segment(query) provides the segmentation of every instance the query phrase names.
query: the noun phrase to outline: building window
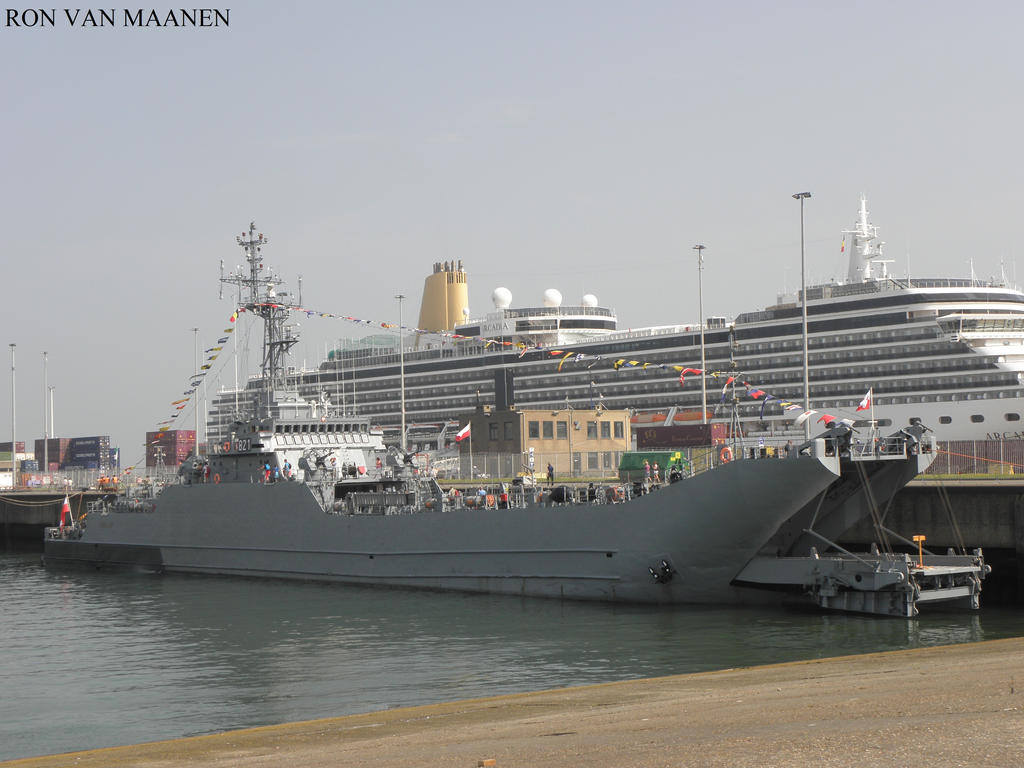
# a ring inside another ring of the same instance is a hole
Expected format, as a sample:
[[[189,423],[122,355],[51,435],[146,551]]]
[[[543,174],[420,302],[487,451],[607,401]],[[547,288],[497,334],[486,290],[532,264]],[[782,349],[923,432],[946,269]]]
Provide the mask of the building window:
[[[494,442],[498,441],[499,437],[499,432],[497,423],[492,422],[488,424],[488,437],[489,441]]]
[[[561,421],[556,422],[556,435],[557,439],[562,440],[566,440],[568,435],[567,422]]]
[[[598,435],[597,422],[593,421],[587,421],[587,439],[597,439]]]
[[[952,420],[950,416],[941,416],[939,419],[939,423],[942,424],[949,424],[953,421]]]
[[[553,422],[549,421],[543,421],[543,439],[553,439],[554,435],[554,431]]]
[[[618,422],[618,421],[614,423],[614,437],[617,439],[624,439],[624,426],[623,422]]]
[[[613,466],[612,461],[612,452],[603,452],[602,455],[602,468],[606,470],[612,469]]]
[[[984,421],[984,416],[979,414],[975,414],[970,417],[971,422],[976,423],[980,423]]]
[[[510,441],[514,439],[514,422],[504,422],[504,441]]]
[[[601,421],[600,424],[600,435],[602,439],[611,439],[611,423],[607,421]]]
[[[529,421],[528,424],[528,437],[532,439],[539,439],[540,435],[540,431],[539,422],[535,421]]]
[[[598,452],[588,452],[587,457],[587,464],[588,470],[594,470],[598,469]]]
[[[1021,417],[1019,413],[1006,413],[1005,416],[1006,421],[1019,421]]]

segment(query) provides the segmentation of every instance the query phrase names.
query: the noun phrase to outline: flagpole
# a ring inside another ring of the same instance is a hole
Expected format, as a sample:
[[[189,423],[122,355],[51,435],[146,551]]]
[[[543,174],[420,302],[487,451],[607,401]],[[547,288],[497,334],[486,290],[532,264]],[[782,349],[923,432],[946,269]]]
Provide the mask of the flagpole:
[[[869,387],[869,401],[871,412],[871,432],[872,446],[874,446],[875,439],[878,433],[877,424],[875,417],[875,405],[873,393],[873,387]]]
[[[804,222],[804,201],[812,195],[808,192],[801,192],[791,196],[800,201],[801,255],[801,293],[803,356],[803,375],[804,405],[806,410],[810,411],[809,361],[808,348],[807,301],[805,278],[805,245]],[[810,424],[808,419],[804,423],[805,440],[810,440]]]

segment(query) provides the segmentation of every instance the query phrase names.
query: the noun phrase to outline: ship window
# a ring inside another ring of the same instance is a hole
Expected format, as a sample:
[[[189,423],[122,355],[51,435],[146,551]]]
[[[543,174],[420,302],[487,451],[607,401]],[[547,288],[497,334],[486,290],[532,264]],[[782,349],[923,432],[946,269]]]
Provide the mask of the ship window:
[[[1021,417],[1019,413],[1006,413],[1004,417],[1006,421],[1019,421]]]
[[[275,427],[275,433],[281,433],[282,431],[282,425],[280,424],[276,424]]]
[[[942,424],[949,424],[953,421],[952,420],[950,416],[941,416],[939,419],[939,423]]]
[[[888,427],[892,425],[892,419],[878,419],[876,424],[880,427]]]
[[[976,423],[980,423],[984,421],[984,416],[979,414],[975,414],[970,417],[971,422]]]

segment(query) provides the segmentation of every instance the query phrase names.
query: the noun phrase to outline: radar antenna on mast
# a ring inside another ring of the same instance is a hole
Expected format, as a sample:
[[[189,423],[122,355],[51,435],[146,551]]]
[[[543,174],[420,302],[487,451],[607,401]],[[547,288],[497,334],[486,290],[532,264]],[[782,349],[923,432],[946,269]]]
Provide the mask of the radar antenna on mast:
[[[251,223],[249,229],[235,239],[242,248],[248,265],[248,270],[240,266],[233,272],[220,278],[222,286],[226,283],[238,286],[241,297],[239,311],[248,312],[264,320],[262,372],[265,399],[261,404],[262,415],[269,415],[274,389],[285,385],[285,373],[284,362],[288,352],[299,340],[295,327],[287,324],[291,310],[298,306],[282,298],[285,294],[277,289],[284,283],[279,276],[263,264],[262,248],[270,240],[256,230],[256,225]]]

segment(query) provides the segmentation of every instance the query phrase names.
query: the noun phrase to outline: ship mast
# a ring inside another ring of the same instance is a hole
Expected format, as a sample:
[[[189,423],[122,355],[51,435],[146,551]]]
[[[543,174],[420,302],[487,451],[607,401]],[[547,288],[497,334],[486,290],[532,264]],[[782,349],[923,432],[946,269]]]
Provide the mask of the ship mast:
[[[242,248],[248,265],[248,271],[240,265],[235,272],[220,278],[221,282],[238,286],[242,296],[242,304],[240,308],[262,319],[264,326],[261,372],[263,383],[263,394],[257,410],[261,416],[270,416],[275,389],[284,387],[286,378],[284,363],[289,351],[299,340],[294,327],[286,324],[291,310],[297,307],[285,298],[288,294],[278,290],[283,283],[271,269],[263,267],[262,246],[268,243],[268,239],[261,233],[257,233],[255,224],[251,223],[249,229],[235,239]]]
[[[876,279],[884,279],[888,277],[886,265],[892,263],[892,260],[884,259],[882,251],[885,242],[878,241],[878,227],[869,223],[866,197],[861,195],[858,219],[853,229],[843,231],[844,246],[849,248],[849,260],[847,282],[851,283],[864,282]]]

